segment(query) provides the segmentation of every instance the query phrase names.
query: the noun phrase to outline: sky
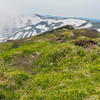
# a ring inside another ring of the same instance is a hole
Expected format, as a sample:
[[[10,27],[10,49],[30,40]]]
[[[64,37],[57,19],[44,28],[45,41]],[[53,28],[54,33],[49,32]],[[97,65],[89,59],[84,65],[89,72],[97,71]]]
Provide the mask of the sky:
[[[91,18],[100,19],[100,0],[0,0],[0,16],[12,15],[25,14],[31,14],[48,15],[64,17],[86,17]]]

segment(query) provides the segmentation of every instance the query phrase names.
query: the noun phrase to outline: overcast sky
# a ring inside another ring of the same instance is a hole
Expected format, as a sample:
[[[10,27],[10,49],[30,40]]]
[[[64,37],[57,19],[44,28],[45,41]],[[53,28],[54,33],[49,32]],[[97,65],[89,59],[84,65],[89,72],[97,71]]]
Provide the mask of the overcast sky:
[[[0,16],[4,15],[21,14],[32,14],[49,15],[55,16],[68,17],[86,17],[100,19],[100,0],[0,0]]]

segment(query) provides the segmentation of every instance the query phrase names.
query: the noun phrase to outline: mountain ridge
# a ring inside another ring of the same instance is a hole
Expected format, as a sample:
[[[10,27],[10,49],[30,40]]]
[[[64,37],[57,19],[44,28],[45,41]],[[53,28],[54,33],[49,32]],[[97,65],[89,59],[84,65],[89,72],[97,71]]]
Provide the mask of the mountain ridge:
[[[6,42],[8,40],[14,39],[12,40],[24,38],[37,35],[49,30],[50,30],[66,25],[70,25],[74,27],[75,28],[86,28],[95,29],[99,31],[100,28],[98,26],[100,25],[99,21],[98,23],[85,20],[72,18],[62,18],[56,17],[56,18],[54,17],[50,18],[52,17],[47,18],[37,14],[33,14],[35,15],[18,15],[14,16],[14,15],[8,17],[4,20],[0,21],[0,42]]]
[[[100,22],[100,19],[91,18],[85,17],[62,17],[58,16],[46,15],[42,15],[40,16],[48,17],[52,17],[65,18],[73,18],[86,20],[94,22]]]

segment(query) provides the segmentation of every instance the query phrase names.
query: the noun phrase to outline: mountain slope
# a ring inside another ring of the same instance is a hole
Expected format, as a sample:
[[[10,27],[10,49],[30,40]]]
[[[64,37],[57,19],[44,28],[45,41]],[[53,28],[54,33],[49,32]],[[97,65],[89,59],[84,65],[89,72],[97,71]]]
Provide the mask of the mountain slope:
[[[35,14],[37,15],[20,15],[10,16],[1,20],[0,21],[0,42],[4,42],[8,40],[15,39],[19,39],[28,37],[37,35],[46,31],[60,27],[66,25],[71,25],[75,28],[85,28],[96,29],[100,29],[100,23],[91,22],[91,21],[79,19],[73,18],[61,18],[57,17],[59,18],[51,17],[45,17]],[[93,27],[96,26],[98,27]]]
[[[100,43],[100,33],[99,33],[95,31],[84,29],[69,30],[69,26],[66,30],[63,28],[52,30],[40,35],[28,38],[21,39],[0,44],[0,99],[5,100],[89,100],[99,100],[100,98],[100,46],[99,41]],[[78,43],[81,43],[79,47]],[[79,41],[82,40],[84,41]]]
[[[50,17],[55,18],[73,18],[85,20],[95,22],[100,22],[100,19],[89,18],[85,17],[61,17],[57,16],[45,15],[41,15],[44,17],[48,17],[52,18]]]

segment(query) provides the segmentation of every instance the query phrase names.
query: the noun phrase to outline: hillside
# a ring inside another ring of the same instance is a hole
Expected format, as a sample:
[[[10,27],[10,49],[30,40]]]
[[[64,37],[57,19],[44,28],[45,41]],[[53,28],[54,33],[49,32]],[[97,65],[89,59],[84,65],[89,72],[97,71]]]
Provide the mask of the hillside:
[[[0,43],[2,42],[6,42],[8,40],[13,40],[29,37],[37,35],[43,33],[43,32],[58,28],[59,27],[66,25],[70,25],[74,27],[76,29],[81,28],[94,29],[100,31],[100,24],[99,20],[98,22],[93,22],[89,20],[85,19],[75,18],[68,18],[52,17],[46,17],[36,14],[32,15],[15,15],[9,16],[5,18],[1,19],[0,17]]]
[[[3,100],[100,100],[100,42],[100,33],[96,31],[92,30],[84,29],[75,29],[74,30],[72,26],[65,26],[60,28],[49,31],[46,32],[37,36],[22,39],[16,40],[11,40],[7,42],[3,43],[0,44],[0,99]]]

